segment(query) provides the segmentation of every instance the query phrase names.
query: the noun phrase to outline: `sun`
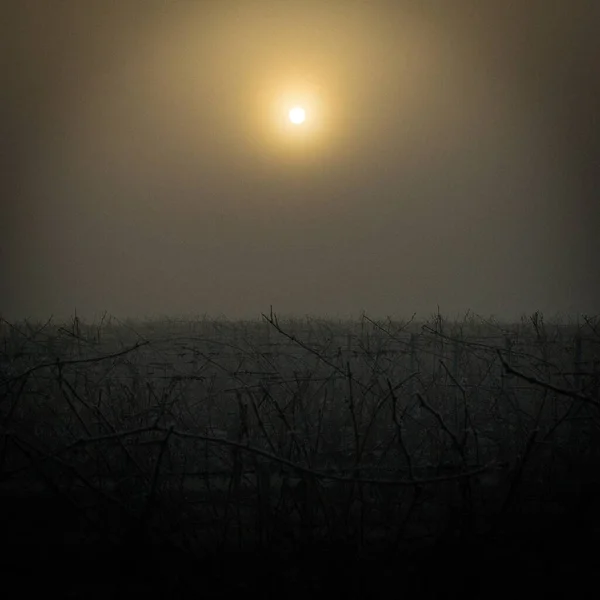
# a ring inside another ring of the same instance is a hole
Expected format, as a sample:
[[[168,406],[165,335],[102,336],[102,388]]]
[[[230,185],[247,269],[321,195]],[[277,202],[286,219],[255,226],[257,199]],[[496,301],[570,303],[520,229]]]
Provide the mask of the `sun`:
[[[260,120],[256,118],[257,136],[280,157],[283,150],[285,156],[291,160],[301,163],[314,160],[320,149],[330,142],[331,119],[330,96],[325,93],[324,87],[301,80],[285,82],[275,78],[271,80],[266,80],[257,88],[256,101],[256,114],[260,115]]]
[[[304,122],[306,118],[306,114],[304,108],[297,106],[289,110],[289,118],[292,123],[296,125],[300,125]]]

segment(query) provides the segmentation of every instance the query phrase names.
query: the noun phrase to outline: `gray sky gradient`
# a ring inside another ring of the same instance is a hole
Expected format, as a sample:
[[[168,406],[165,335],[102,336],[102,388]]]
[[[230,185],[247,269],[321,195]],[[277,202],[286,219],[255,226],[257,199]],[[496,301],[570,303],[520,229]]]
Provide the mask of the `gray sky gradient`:
[[[150,1],[10,0],[0,7],[0,50],[4,79],[0,101],[0,211],[0,313],[6,318],[68,316],[75,311],[91,319],[105,310],[118,316],[219,314],[252,318],[271,306],[285,314],[404,316],[429,314],[437,308],[450,317],[468,310],[511,318],[539,309],[547,313],[597,313],[600,304],[600,4],[595,0],[439,1]],[[307,120],[305,134],[277,129],[273,103],[290,87],[305,90],[315,104],[315,121]]]

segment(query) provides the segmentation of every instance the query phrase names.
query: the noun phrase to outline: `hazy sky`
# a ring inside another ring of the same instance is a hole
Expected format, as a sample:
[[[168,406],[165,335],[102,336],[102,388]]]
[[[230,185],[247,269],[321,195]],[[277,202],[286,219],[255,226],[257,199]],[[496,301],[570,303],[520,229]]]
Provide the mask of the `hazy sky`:
[[[597,0],[327,0],[195,0],[181,1],[4,0],[0,8],[0,63],[3,77],[0,98],[0,314],[6,318],[69,316],[74,311],[91,318],[105,310],[118,316],[219,314],[253,318],[270,307],[285,314],[401,316],[428,315],[438,306],[449,317],[467,311],[511,317],[537,310],[600,313],[600,4]],[[287,113],[296,104],[306,108],[306,122],[291,125]]]

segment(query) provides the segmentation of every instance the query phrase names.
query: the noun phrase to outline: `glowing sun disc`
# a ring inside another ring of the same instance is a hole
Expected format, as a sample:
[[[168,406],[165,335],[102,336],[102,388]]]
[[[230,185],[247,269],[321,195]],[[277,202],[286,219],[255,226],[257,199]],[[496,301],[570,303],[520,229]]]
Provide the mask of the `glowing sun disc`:
[[[306,118],[305,110],[301,107],[293,107],[289,112],[289,118],[292,123],[298,125],[304,122]]]

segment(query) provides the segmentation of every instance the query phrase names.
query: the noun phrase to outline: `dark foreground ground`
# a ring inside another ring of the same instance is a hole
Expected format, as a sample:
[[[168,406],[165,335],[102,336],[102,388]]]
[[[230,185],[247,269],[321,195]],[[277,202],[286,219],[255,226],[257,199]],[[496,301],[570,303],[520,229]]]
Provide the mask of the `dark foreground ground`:
[[[2,496],[0,508],[3,544],[2,579],[8,598],[39,592],[65,598],[173,598],[220,598],[256,595],[261,598],[337,597],[342,598],[388,598],[413,593],[422,598],[450,597],[469,598],[505,597],[517,593],[539,597],[550,593],[565,597],[597,587],[600,534],[588,511],[545,517],[510,515],[496,531],[476,536],[455,532],[434,542],[422,541],[402,549],[382,548],[358,551],[356,543],[337,541],[299,544],[293,549],[268,547],[240,550],[207,549],[195,553],[150,539],[138,530],[115,529],[114,523],[98,521],[96,529],[84,523],[65,502],[13,494]]]

